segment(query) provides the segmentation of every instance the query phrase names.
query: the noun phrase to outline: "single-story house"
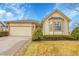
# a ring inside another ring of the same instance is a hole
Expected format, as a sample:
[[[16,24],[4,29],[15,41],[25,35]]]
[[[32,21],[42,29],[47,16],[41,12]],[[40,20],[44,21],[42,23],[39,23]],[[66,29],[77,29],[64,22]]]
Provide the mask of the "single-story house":
[[[32,35],[35,29],[39,24],[35,21],[31,20],[17,20],[15,21],[8,21],[6,22],[7,26],[7,30],[9,31],[9,35],[12,36],[23,36],[32,37]]]
[[[42,24],[43,28],[43,35],[69,35],[69,23],[70,19],[60,11],[57,9],[55,10],[45,17],[42,23],[43,25]]]
[[[42,29],[43,35],[69,35],[69,23],[70,19],[60,11],[57,9],[55,10],[45,17],[43,21],[41,22],[42,24]],[[15,21],[8,21],[6,22],[7,26],[7,30],[9,31],[9,35],[14,36],[23,36],[32,37],[32,35],[34,31],[36,28],[37,26],[38,28],[39,24],[37,21],[29,20],[19,20]]]

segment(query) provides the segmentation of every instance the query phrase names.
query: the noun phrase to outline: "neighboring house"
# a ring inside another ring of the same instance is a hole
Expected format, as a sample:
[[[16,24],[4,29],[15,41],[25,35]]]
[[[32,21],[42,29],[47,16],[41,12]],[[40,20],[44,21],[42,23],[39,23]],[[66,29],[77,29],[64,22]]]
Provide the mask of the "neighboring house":
[[[3,21],[2,24],[3,25],[2,28],[3,31],[7,31],[7,27],[5,23]]]
[[[0,31],[3,31],[4,24],[1,22],[0,23]]]
[[[57,10],[55,10],[49,14],[49,15],[45,17],[42,23],[43,27],[43,35],[69,35],[69,23],[70,19],[61,12],[60,11],[56,9]]]
[[[6,22],[7,26],[7,30],[9,31],[9,35],[14,36],[23,36],[32,37],[32,35],[35,29],[38,25],[39,24],[35,21],[31,20],[19,20],[15,21],[8,21]]]

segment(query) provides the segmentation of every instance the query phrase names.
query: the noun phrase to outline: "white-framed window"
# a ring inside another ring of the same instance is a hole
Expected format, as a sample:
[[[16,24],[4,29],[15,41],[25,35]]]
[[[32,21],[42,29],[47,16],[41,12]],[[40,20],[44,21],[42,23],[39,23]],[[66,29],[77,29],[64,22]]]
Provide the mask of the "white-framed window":
[[[61,31],[62,29],[62,23],[60,22],[54,22],[54,31]]]

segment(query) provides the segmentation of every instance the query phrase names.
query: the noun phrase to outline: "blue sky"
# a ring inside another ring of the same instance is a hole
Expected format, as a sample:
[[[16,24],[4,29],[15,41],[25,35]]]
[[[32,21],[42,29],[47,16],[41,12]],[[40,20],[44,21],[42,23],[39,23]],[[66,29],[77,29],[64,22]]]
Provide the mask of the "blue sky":
[[[70,23],[69,27],[70,25],[70,29],[71,31],[74,27],[75,25],[76,27],[76,23],[74,26],[74,22],[79,23],[79,10],[78,12],[79,8],[79,4],[71,4],[65,3],[67,4],[63,3],[58,3],[60,4],[56,3],[58,4],[54,3],[36,3],[30,4],[32,3],[26,4],[28,3],[23,4],[25,3],[22,4],[16,3],[7,4],[9,3],[5,4],[0,4],[0,21],[14,20],[28,19],[34,19],[39,21],[43,20],[44,17],[50,13],[51,13],[51,11],[55,10],[53,9],[58,9],[66,15],[71,19]]]

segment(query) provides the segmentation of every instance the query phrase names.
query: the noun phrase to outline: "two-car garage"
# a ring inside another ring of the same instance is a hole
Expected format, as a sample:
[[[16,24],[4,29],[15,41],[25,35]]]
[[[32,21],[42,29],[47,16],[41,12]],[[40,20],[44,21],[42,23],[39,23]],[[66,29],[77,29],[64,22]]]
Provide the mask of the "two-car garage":
[[[15,21],[13,22],[7,22],[9,33],[10,36],[23,36],[32,37],[32,35],[34,31],[36,26],[35,23],[31,22],[27,22],[23,21],[25,22],[20,21],[16,22]]]
[[[13,36],[32,36],[32,27],[10,27],[10,35]]]

